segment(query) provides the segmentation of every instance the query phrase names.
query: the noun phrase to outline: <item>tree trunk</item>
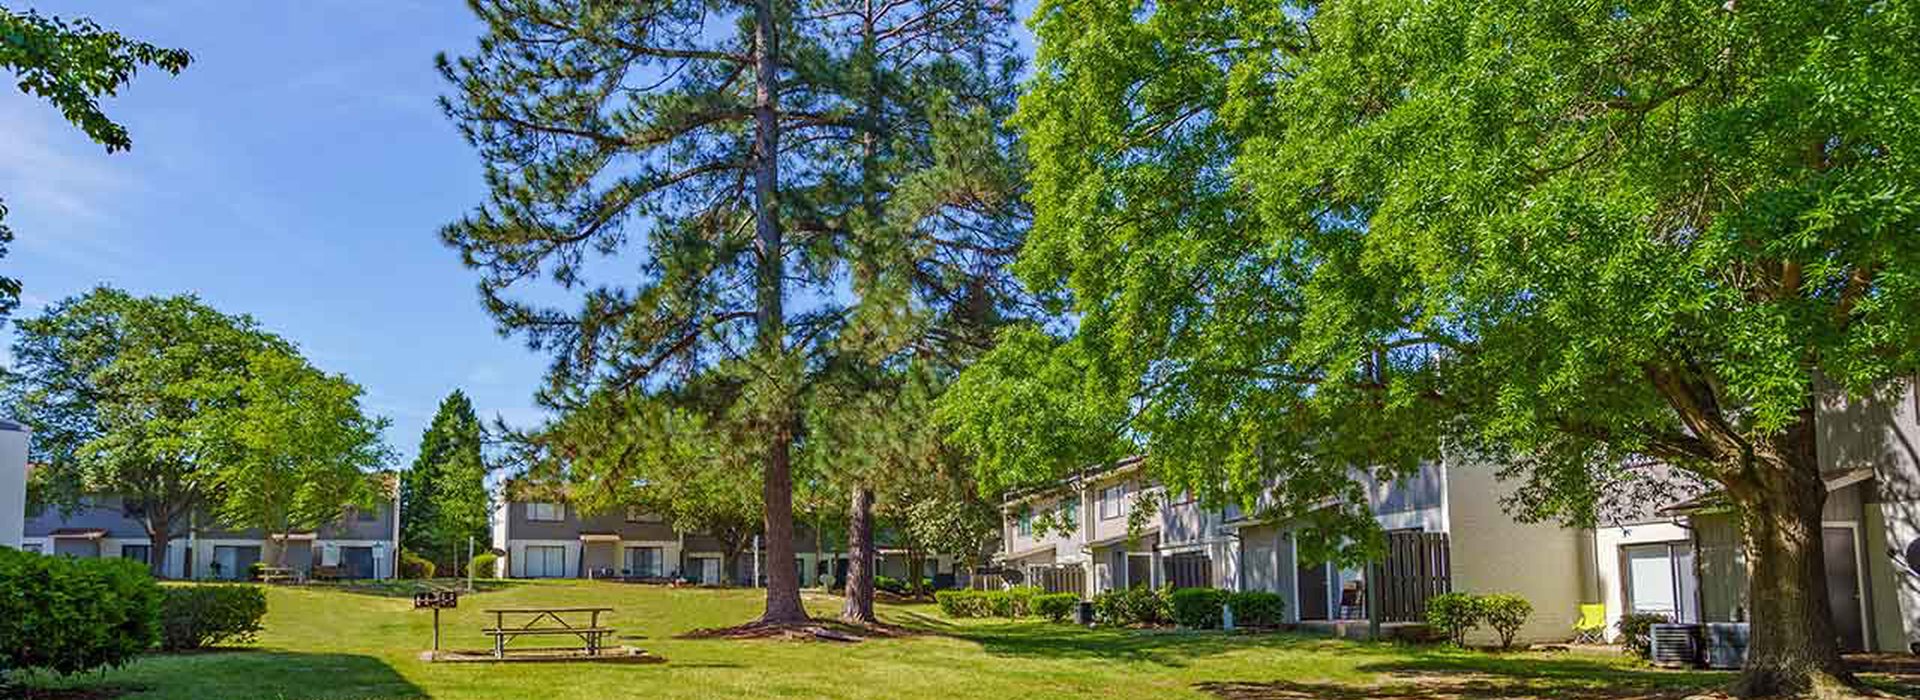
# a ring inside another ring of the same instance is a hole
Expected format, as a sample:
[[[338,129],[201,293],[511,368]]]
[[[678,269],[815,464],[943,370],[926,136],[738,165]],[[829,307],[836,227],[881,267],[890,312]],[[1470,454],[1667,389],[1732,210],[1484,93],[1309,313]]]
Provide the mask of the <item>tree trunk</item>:
[[[758,259],[757,275],[756,344],[764,361],[773,361],[784,353],[784,327],[783,304],[784,260],[777,202],[779,137],[778,113],[778,43],[774,0],[755,0],[755,145],[754,176],[755,236]],[[785,564],[770,567],[762,625],[803,622],[809,619],[800,599],[797,575],[793,568],[793,525],[790,428],[785,414],[774,416],[775,428],[770,433],[763,487],[767,560]]]
[[[875,558],[872,521],[873,490],[864,486],[853,488],[849,518],[848,541],[849,564],[848,579],[845,584],[845,605],[840,617],[842,621],[855,624],[869,624],[877,622],[874,610],[874,570]]]
[[[1748,569],[1751,636],[1745,664],[1732,692],[1743,697],[1806,695],[1822,696],[1858,686],[1842,661],[1836,631],[1830,614],[1822,534],[1822,512],[1827,492],[1819,474],[1811,410],[1800,423],[1772,445],[1761,447],[1744,473],[1750,477],[1729,484],[1729,492],[1740,512]]]
[[[171,538],[170,528],[153,528],[149,527],[149,571],[154,578],[167,578],[165,564],[167,557],[167,553]]]

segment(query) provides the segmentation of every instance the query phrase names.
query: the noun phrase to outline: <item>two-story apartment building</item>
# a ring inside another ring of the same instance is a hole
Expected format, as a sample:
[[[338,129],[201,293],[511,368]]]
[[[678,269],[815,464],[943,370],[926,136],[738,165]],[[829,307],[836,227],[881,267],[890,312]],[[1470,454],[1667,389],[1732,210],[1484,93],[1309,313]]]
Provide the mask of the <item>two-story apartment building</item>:
[[[1347,569],[1297,556],[1301,524],[1255,520],[1234,507],[1207,509],[1189,495],[1169,494],[1146,475],[1141,457],[1078,475],[1057,487],[1020,494],[1004,503],[1005,532],[999,561],[1035,584],[1091,595],[1123,586],[1205,586],[1233,590],[1265,590],[1282,594],[1290,621],[1312,623],[1366,618],[1368,569]],[[1366,483],[1370,508],[1382,529],[1403,546],[1390,550],[1388,561],[1370,571],[1377,577],[1418,575],[1425,592],[1395,609],[1422,610],[1425,597],[1446,589],[1517,593],[1534,602],[1537,612],[1521,634],[1524,639],[1565,639],[1577,617],[1590,554],[1588,533],[1550,524],[1521,523],[1506,515],[1498,502],[1505,491],[1487,467],[1442,462],[1394,483]],[[1143,503],[1152,503],[1151,513],[1133,514]],[[1398,579],[1376,585],[1403,587]],[[1065,521],[1069,527],[1035,527]],[[1057,573],[1077,568],[1085,570],[1079,575]]]
[[[492,520],[493,549],[504,554],[496,564],[498,576],[516,578],[601,578],[685,580],[705,585],[754,585],[756,568],[755,553],[750,547],[734,555],[734,565],[727,567],[726,544],[711,534],[678,532],[659,517],[636,507],[608,513],[586,513],[556,495],[528,496],[509,487],[498,500]],[[794,540],[795,565],[803,583],[811,586],[825,577],[844,582],[848,556],[836,538],[819,538],[805,524],[796,524]],[[908,574],[908,552],[886,546],[884,532],[875,565],[877,574],[905,579]],[[938,584],[963,576],[952,557],[929,553],[922,557],[922,575]],[[769,565],[761,558],[759,567]]]
[[[254,562],[279,562],[307,577],[320,566],[343,578],[385,579],[396,572],[399,533],[397,481],[389,472],[377,476],[385,488],[380,502],[372,509],[351,509],[340,519],[314,530],[285,535],[223,525],[203,512],[189,515],[183,531],[171,540],[163,557],[163,575],[172,578],[237,580],[247,577]],[[24,516],[23,550],[72,557],[120,557],[147,563],[155,557],[135,503],[112,493],[86,497],[71,513],[53,506],[39,506]]]

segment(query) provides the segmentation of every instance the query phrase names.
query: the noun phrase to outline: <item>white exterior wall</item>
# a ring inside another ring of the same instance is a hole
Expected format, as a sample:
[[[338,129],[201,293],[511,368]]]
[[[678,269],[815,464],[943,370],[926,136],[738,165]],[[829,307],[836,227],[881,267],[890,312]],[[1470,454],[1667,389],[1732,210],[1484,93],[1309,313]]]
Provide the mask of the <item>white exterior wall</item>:
[[[13,423],[0,424],[0,545],[19,549],[23,543],[25,518],[27,453],[30,434],[24,428],[14,429]]]
[[[1533,606],[1533,613],[1516,638],[1516,642],[1564,641],[1572,637],[1572,626],[1578,621],[1586,563],[1582,555],[1582,531],[1548,523],[1519,523],[1505,512],[1499,501],[1515,487],[1498,482],[1490,465],[1448,465],[1445,494],[1450,534],[1452,590],[1477,594],[1508,593],[1524,596]],[[1480,630],[1469,640],[1478,643],[1498,642],[1491,630]]]
[[[1624,614],[1626,606],[1626,578],[1622,568],[1622,546],[1676,542],[1691,542],[1691,531],[1670,521],[1598,528],[1594,533],[1595,547],[1594,569],[1599,588],[1600,601],[1606,606],[1606,638],[1610,641],[1617,639],[1617,624]]]

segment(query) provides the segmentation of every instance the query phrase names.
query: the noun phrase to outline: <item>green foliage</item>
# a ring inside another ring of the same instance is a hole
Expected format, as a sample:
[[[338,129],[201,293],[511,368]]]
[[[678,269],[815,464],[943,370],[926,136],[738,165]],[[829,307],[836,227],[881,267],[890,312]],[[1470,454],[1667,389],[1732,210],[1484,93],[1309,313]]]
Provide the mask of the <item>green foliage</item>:
[[[436,565],[431,561],[410,550],[403,549],[400,554],[399,565],[399,577],[407,579],[428,579],[433,578],[436,572]]]
[[[988,591],[962,589],[960,590],[943,590],[935,593],[935,600],[942,613],[950,618],[977,618],[991,616],[992,610],[988,603]]]
[[[1497,593],[1481,596],[1476,603],[1482,620],[1499,635],[1502,649],[1510,649],[1515,636],[1533,612],[1532,604],[1522,596]]]
[[[1103,624],[1118,626],[1150,626],[1166,624],[1171,620],[1171,588],[1157,590],[1145,587],[1133,587],[1105,592],[1096,595],[1093,600],[1096,618]]]
[[[192,650],[221,645],[252,642],[262,627],[261,623],[267,608],[265,592],[259,587],[242,585],[193,585],[166,587],[161,610],[161,648],[170,651]]]
[[[468,570],[474,578],[485,579],[496,578],[496,566],[499,559],[498,555],[491,552],[482,552],[471,559]]]
[[[1671,618],[1665,614],[1632,612],[1623,615],[1615,625],[1625,652],[1643,659],[1649,658],[1651,651],[1651,630],[1654,625],[1671,623]]]
[[[217,484],[239,440],[235,430],[248,399],[257,356],[263,353],[292,354],[291,344],[260,329],[251,317],[224,315],[191,296],[137,297],[113,288],[103,287],[50,305],[38,317],[16,321],[12,368],[4,374],[6,411],[34,428],[33,459],[45,466],[35,473],[40,496],[58,507],[73,508],[89,493],[114,493],[138,503],[158,552],[194,507],[220,507],[223,491]]]
[[[990,614],[997,617],[1016,618],[1032,615],[1032,602],[1035,597],[1044,593],[1041,588],[1029,586],[1016,586],[1005,589],[986,592],[986,602]]]
[[[1263,628],[1274,628],[1284,623],[1286,605],[1285,598],[1277,593],[1265,591],[1239,591],[1229,595],[1227,605],[1231,607],[1236,626]]]
[[[160,48],[102,28],[89,19],[64,20],[28,11],[21,13],[0,6],[0,68],[16,76],[20,91],[45,98],[61,111],[65,118],[110,152],[131,148],[131,140],[124,128],[103,115],[96,101],[101,95],[113,95],[130,81],[138,67],[151,66],[176,75],[192,61],[185,50]],[[0,276],[0,318],[9,314],[18,307],[19,279]],[[4,222],[8,208],[0,199],[0,258],[4,258],[14,233]]]
[[[902,596],[909,595],[911,591],[910,584],[906,581],[882,575],[874,575],[874,585],[875,589]]]
[[[1033,597],[1031,603],[1032,612],[1036,615],[1047,618],[1051,622],[1060,623],[1071,617],[1080,602],[1080,596],[1070,593],[1059,593],[1038,595]]]
[[[1178,626],[1195,629],[1215,629],[1222,626],[1224,607],[1229,599],[1229,592],[1217,589],[1196,587],[1173,590],[1169,598],[1172,618]]]
[[[1455,646],[1465,647],[1467,632],[1478,628],[1483,618],[1480,597],[1462,592],[1451,592],[1430,598],[1427,602],[1427,624],[1444,635]]]
[[[349,508],[372,508],[385,486],[367,473],[382,466],[390,455],[381,438],[388,421],[367,415],[360,404],[365,390],[343,376],[325,374],[291,351],[263,350],[248,357],[244,384],[239,387],[237,407],[219,417],[221,467],[213,474],[220,496],[213,514],[222,522],[278,534],[313,530],[342,517]],[[285,548],[275,548],[283,560]]]
[[[119,667],[150,648],[158,641],[161,590],[144,568],[131,561],[113,558],[78,559],[31,554],[0,546],[0,618],[0,686],[5,684],[4,673],[20,670],[43,670],[66,676],[105,667]]]
[[[421,436],[419,451],[411,467],[401,475],[402,546],[444,563],[449,570],[457,569],[457,553],[463,553],[470,537],[477,542],[488,542],[490,499],[485,482],[487,471],[482,454],[482,427],[467,396],[457,388],[442,400],[433,419]]]

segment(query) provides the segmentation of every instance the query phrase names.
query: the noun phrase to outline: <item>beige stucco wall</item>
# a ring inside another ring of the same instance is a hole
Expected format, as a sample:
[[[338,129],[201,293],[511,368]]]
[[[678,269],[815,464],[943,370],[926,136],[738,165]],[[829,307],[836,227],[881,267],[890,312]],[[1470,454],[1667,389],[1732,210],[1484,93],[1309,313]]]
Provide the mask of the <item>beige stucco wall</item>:
[[[1584,532],[1550,523],[1529,524],[1516,521],[1503,510],[1499,499],[1512,491],[1514,486],[1498,482],[1490,465],[1453,465],[1447,472],[1447,486],[1453,591],[1476,593],[1511,593],[1526,597],[1535,610],[1517,640],[1528,642],[1567,641],[1572,635],[1571,629],[1579,616],[1581,582],[1588,574],[1580,542]],[[1480,630],[1473,641],[1484,643],[1497,641],[1490,630]]]

